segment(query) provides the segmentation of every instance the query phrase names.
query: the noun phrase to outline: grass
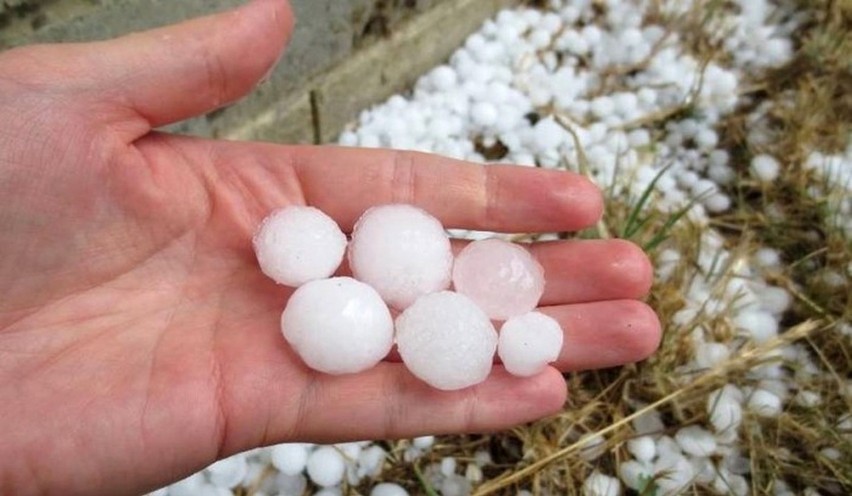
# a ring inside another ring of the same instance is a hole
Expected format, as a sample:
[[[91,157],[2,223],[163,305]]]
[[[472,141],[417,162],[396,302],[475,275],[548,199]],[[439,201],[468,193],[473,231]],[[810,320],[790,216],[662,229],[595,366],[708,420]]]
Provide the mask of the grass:
[[[731,339],[734,332],[726,310],[715,316],[702,312],[678,326],[673,319],[684,303],[682,291],[694,273],[703,227],[690,222],[683,210],[665,216],[647,207],[655,200],[651,189],[630,203],[613,197],[597,234],[610,233],[639,242],[654,255],[662,248],[674,247],[683,255],[670,280],[657,282],[648,300],[667,326],[660,352],[645,362],[615,369],[567,374],[571,397],[560,415],[494,436],[444,437],[425,461],[438,462],[443,455],[472,460],[474,450],[489,449],[496,463],[485,468],[485,482],[473,490],[475,495],[512,494],[523,488],[538,494],[578,494],[585,479],[595,468],[612,475],[627,457],[626,443],[634,434],[630,421],[653,405],[670,425],[707,424],[707,393],[726,383],[753,385],[750,372],[755,366],[779,360],[777,350],[792,343],[811,354],[821,373],[809,376],[800,372],[801,364],[786,359],[780,362],[801,388],[821,394],[820,407],[790,406],[773,420],[747,414],[740,432],[741,451],[751,460],[751,494],[772,494],[777,480],[784,480],[797,495],[809,486],[827,494],[852,494],[852,434],[838,430],[837,422],[852,410],[848,379],[852,374],[852,342],[836,331],[841,322],[852,322],[852,290],[847,272],[852,265],[852,245],[827,212],[827,198],[807,193],[819,180],[801,166],[810,151],[836,152],[844,149],[852,135],[852,36],[852,0],[800,1],[800,6],[811,18],[796,35],[797,51],[792,63],[748,87],[746,96],[752,103],[741,107],[719,126],[721,142],[729,151],[739,174],[731,193],[735,206],[730,213],[712,218],[711,225],[724,234],[726,247],[735,254],[729,261],[717,260],[711,269],[720,289],[736,274],[736,260],[751,256],[759,247],[772,247],[780,252],[784,265],[766,275],[770,282],[791,292],[795,301],[781,323],[787,330],[776,340],[759,347],[744,348],[715,369],[690,373],[682,370],[693,352],[690,331],[698,325],[710,329],[721,342]],[[709,2],[706,9],[672,21],[683,32],[691,34],[690,45],[702,61],[718,55],[718,49],[701,28],[714,18],[714,9],[728,8],[726,2]],[[748,116],[760,102],[777,102],[767,119],[773,140],[758,149],[748,147]],[[782,177],[768,186],[754,182],[747,171],[751,156],[768,152],[782,159]],[[388,480],[403,481],[414,494],[424,492],[409,464],[396,464],[384,474]],[[604,437],[606,452],[593,462],[580,455],[591,434]],[[819,276],[828,271],[846,276],[841,286],[830,286]],[[655,116],[660,129],[684,109]],[[654,495],[658,481],[649,480],[641,494]],[[696,484],[688,494],[710,494],[708,488]],[[581,154],[570,159],[582,170],[585,159]],[[834,460],[826,448],[835,448],[840,456]],[[406,447],[403,441],[391,446],[398,452]]]

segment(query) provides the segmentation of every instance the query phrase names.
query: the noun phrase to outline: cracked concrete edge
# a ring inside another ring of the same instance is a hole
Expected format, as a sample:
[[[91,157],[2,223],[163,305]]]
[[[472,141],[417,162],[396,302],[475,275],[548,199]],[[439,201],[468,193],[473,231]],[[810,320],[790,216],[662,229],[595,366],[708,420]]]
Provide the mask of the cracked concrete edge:
[[[238,125],[222,130],[219,137],[236,140],[256,140],[291,143],[327,143],[333,141],[342,130],[357,117],[358,112],[410,87],[419,76],[448,58],[455,49],[486,20],[501,9],[519,4],[519,0],[454,0],[439,4],[406,23],[386,38],[352,54],[330,70],[310,80],[292,96],[273,104],[268,108],[244,120]]]

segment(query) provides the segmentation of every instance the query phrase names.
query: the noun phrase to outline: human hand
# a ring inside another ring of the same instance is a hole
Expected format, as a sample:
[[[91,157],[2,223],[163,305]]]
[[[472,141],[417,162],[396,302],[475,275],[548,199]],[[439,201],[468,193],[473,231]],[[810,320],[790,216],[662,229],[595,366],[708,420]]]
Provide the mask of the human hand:
[[[138,493],[174,481],[226,455],[261,445],[297,440],[325,442],[502,429],[559,411],[567,394],[561,371],[611,366],[642,359],[657,347],[660,330],[655,314],[638,300],[649,288],[652,272],[642,251],[623,241],[572,241],[544,243],[531,248],[547,271],[543,311],[561,320],[567,338],[556,366],[531,379],[512,378],[498,366],[484,384],[456,392],[433,391],[390,360],[356,376],[326,376],[305,368],[280,335],[279,317],[291,290],[271,283],[258,269],[251,247],[252,232],[269,210],[289,204],[312,204],[330,214],[346,231],[370,205],[392,202],[416,203],[450,227],[516,232],[574,230],[594,223],[602,213],[601,195],[589,182],[573,174],[519,167],[475,165],[420,153],[211,141],[155,132],[154,128],[211,110],[246,94],[275,62],[292,28],[291,13],[281,0],[258,0],[238,10],[108,42],[27,47],[0,54],[0,189],[3,199],[0,220],[0,424],[0,493]]]

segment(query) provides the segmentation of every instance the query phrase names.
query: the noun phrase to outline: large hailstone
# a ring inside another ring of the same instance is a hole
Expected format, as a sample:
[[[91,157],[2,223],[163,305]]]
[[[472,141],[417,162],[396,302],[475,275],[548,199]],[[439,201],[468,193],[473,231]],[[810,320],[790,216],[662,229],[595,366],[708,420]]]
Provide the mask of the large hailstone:
[[[533,376],[543,371],[549,363],[557,359],[561,351],[563,340],[563,332],[559,324],[555,319],[538,312],[531,312],[520,316],[511,318],[503,324],[500,330],[498,345],[498,354],[506,370],[513,375],[524,377]]]
[[[449,239],[440,222],[424,211],[411,205],[393,204],[370,208],[356,223],[350,246],[349,257],[350,265],[355,278],[374,287],[385,301],[396,309],[405,309],[421,296],[446,289],[450,285],[453,257]]]
[[[290,298],[281,318],[282,331],[286,339],[307,365],[312,369],[331,374],[357,373],[370,368],[383,359],[391,349],[393,341],[393,321],[388,308],[376,291],[368,285],[347,277],[337,277],[307,283],[296,290]]]
[[[480,383],[487,377],[491,369],[498,338],[496,332],[487,315],[472,301],[463,295],[448,291],[443,291],[421,297],[404,311],[396,320],[398,350],[404,363],[414,375],[437,389],[446,390],[457,390]]]
[[[290,206],[275,211],[264,219],[253,240],[254,247],[261,270],[269,277],[281,284],[296,287],[310,281],[329,277],[337,270],[343,258],[348,240],[338,226],[331,218],[317,208],[302,206]]]
[[[544,291],[544,270],[526,249],[518,245],[498,239],[493,238],[473,242],[466,246],[456,258],[452,278],[455,290],[469,297],[481,307],[492,320],[505,320],[531,311],[537,306]]]

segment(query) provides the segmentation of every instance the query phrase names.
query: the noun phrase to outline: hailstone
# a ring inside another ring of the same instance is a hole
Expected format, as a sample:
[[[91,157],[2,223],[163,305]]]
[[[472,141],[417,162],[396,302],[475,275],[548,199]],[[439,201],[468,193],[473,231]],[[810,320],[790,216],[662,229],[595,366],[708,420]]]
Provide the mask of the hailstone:
[[[260,267],[264,274],[281,284],[296,287],[310,281],[329,277],[337,270],[343,258],[348,240],[338,226],[331,218],[317,208],[302,206],[290,206],[275,211],[264,219],[253,240],[255,251]]]
[[[393,321],[389,310],[377,292],[366,284],[347,277],[337,277],[307,283],[296,290],[290,298],[281,318],[282,331],[285,338],[308,366],[312,369],[331,374],[357,373],[372,367],[386,356],[393,344]]]
[[[346,466],[344,458],[336,448],[329,446],[322,446],[314,450],[309,457],[307,463],[307,473],[311,480],[316,484],[322,487],[331,487],[339,484],[343,478]]]
[[[463,295],[447,291],[422,296],[396,319],[398,350],[404,363],[414,375],[437,389],[446,390],[457,390],[483,382],[490,372],[498,338],[496,332],[487,315],[471,300]]]
[[[563,341],[563,332],[559,324],[555,319],[538,312],[531,312],[520,316],[511,318],[503,324],[500,330],[498,345],[498,354],[506,370],[513,375],[524,377],[536,375],[545,369],[548,363],[555,361],[560,353]]]
[[[493,238],[474,242],[465,247],[457,257],[453,270],[453,283],[456,291],[469,297],[480,306],[491,319],[503,320],[530,312],[536,307],[544,291],[544,272],[542,267],[524,247],[502,240]]]
[[[446,289],[450,285],[453,256],[449,239],[440,222],[423,210],[410,205],[392,204],[374,207],[365,212],[355,225],[349,252],[350,265],[355,278],[372,286],[389,305],[402,311],[421,296]]]

